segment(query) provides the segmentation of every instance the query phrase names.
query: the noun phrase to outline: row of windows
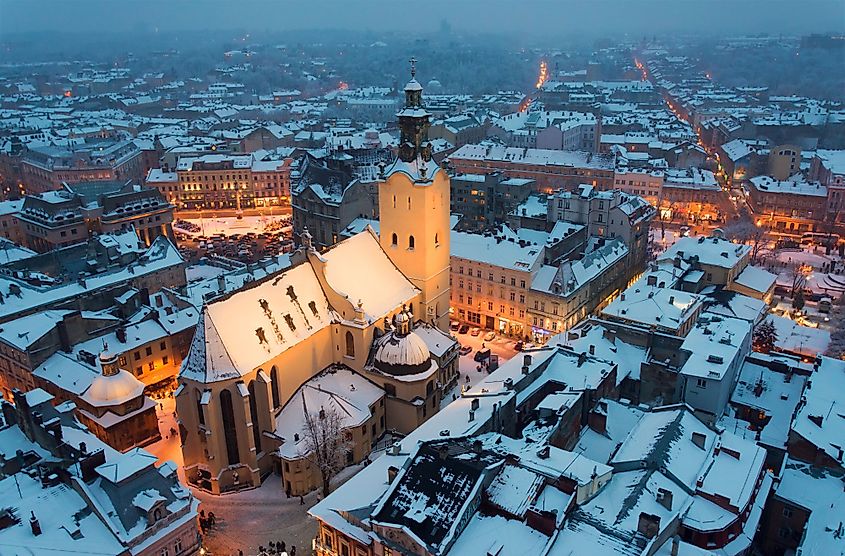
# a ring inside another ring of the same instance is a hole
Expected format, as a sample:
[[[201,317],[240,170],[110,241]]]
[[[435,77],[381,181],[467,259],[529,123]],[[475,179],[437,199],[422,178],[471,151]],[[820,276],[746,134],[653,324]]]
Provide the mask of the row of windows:
[[[465,270],[463,265],[458,265],[458,275],[464,275]],[[467,267],[466,272],[466,276],[473,277],[473,270],[471,267]],[[510,277],[510,284],[512,287],[516,287],[517,281],[515,277]],[[519,279],[519,288],[526,288],[526,281],[523,279]],[[494,281],[494,272],[487,272],[487,280]],[[480,268],[475,270],[475,277],[482,278],[482,271]],[[502,274],[499,276],[501,284],[506,284],[507,280],[505,275]]]

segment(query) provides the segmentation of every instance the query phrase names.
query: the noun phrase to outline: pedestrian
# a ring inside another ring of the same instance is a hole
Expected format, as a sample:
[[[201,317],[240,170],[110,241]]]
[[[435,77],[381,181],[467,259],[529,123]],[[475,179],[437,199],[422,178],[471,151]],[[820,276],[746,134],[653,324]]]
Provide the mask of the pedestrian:
[[[213,512],[209,512],[208,517],[210,524],[210,526],[214,526],[216,522],[215,514]]]
[[[284,552],[286,549],[286,544],[283,540],[281,543],[276,546],[279,546],[279,551]]]
[[[305,503],[304,504],[304,499],[302,495],[300,495],[300,505],[304,505]]]
[[[293,546],[291,546],[290,552],[290,556],[295,556],[296,554],[296,549],[295,545]]]

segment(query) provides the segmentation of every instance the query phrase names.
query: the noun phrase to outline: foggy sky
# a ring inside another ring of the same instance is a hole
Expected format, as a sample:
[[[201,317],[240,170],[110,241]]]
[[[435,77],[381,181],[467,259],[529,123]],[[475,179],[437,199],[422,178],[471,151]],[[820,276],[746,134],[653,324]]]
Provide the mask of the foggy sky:
[[[363,0],[351,1],[329,0],[306,0],[295,2],[279,0],[0,0],[0,40],[18,33],[72,30],[87,34],[128,31],[163,32],[208,30],[233,31],[245,30],[266,31],[340,29],[431,33],[446,19],[456,34],[495,33],[551,37],[571,34],[619,35],[626,33],[635,36],[671,33],[713,34],[841,32],[845,27],[845,0],[560,0],[556,1],[538,0]]]

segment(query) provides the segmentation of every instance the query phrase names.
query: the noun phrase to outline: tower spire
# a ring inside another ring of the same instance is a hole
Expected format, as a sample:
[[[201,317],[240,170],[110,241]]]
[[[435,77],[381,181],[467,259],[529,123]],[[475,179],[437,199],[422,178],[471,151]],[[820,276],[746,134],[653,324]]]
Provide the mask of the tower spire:
[[[422,100],[422,86],[415,80],[417,59],[413,57],[409,60],[411,79],[405,87],[405,104],[403,108],[398,114],[399,126],[401,134],[399,153],[399,157],[402,161],[410,162],[420,157],[427,162],[431,159],[431,149],[428,140],[428,129],[430,125],[429,119],[430,115],[424,108]]]

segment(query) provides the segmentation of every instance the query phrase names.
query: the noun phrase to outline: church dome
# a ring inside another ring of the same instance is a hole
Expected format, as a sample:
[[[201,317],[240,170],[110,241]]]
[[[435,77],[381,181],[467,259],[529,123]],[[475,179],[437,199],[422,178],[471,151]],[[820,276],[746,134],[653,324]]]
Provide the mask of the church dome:
[[[85,401],[94,406],[116,406],[142,395],[145,385],[137,379],[130,373],[122,369],[115,375],[97,375],[82,397]]]
[[[116,406],[124,403],[142,395],[145,385],[128,371],[119,368],[117,355],[110,354],[106,348],[100,355],[99,360],[101,367],[101,373],[96,376],[81,397],[84,401],[93,406],[99,407]]]
[[[374,357],[374,366],[384,373],[398,376],[418,374],[431,369],[431,354],[424,340],[413,331],[403,335],[395,331],[391,331],[381,338]]]

